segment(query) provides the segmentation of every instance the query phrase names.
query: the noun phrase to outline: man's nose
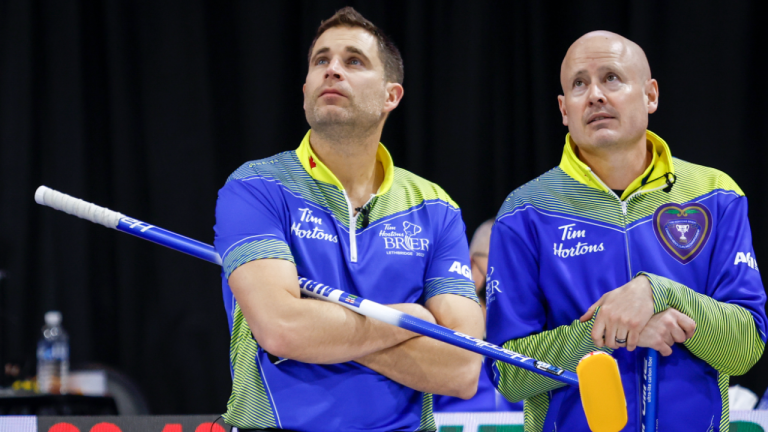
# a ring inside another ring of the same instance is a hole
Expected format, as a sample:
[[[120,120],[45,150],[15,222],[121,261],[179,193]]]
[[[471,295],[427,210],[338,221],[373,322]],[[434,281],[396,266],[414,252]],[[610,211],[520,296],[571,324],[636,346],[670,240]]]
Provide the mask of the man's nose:
[[[330,60],[327,67],[325,77],[327,79],[331,78],[336,79],[342,79],[343,75],[343,68],[340,60],[335,58]]]
[[[606,103],[606,99],[604,94],[602,90],[598,84],[592,84],[589,89],[588,96],[588,100],[590,105],[601,105]]]

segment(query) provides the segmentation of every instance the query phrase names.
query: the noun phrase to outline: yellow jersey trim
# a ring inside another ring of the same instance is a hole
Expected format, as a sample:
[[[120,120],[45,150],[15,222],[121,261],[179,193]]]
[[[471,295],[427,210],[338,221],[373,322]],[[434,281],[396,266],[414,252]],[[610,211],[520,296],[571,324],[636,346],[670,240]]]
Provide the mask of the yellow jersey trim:
[[[652,147],[652,161],[643,173],[639,176],[625,189],[621,199],[623,200],[637,190],[656,188],[666,184],[665,173],[674,173],[674,166],[669,148],[666,142],[653,132],[646,130],[646,140]],[[576,146],[571,139],[570,134],[567,134],[563,154],[561,159],[560,168],[573,178],[583,184],[596,189],[611,193],[605,186],[596,180],[589,167],[579,159],[574,150]],[[644,179],[647,183],[643,184]]]
[[[318,157],[314,152],[310,143],[311,130],[306,134],[296,152],[297,156],[306,172],[316,180],[331,184],[343,191],[344,187],[334,174]],[[380,186],[376,195],[382,195],[389,191],[392,185],[394,178],[394,167],[393,160],[389,152],[383,144],[379,143],[376,156],[376,160],[381,163],[384,170],[384,178]]]

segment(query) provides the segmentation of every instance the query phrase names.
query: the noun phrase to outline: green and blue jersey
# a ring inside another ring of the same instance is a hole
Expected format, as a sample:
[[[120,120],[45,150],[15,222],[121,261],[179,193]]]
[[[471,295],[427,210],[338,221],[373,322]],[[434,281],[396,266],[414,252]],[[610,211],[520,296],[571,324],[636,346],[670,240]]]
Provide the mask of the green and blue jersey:
[[[298,149],[244,164],[233,173],[220,191],[216,211],[215,246],[222,259],[222,287],[231,333],[230,359],[233,377],[233,388],[225,418],[228,423],[243,428],[277,428],[301,431],[352,431],[435,430],[431,396],[401,385],[356,362],[325,365],[303,363],[268,355],[253,337],[227,281],[231,273],[242,264],[259,259],[282,259],[295,263],[299,275],[382,304],[423,303],[436,295],[453,294],[477,300],[469,268],[469,255],[464,226],[459,208],[441,188],[409,172],[395,167],[386,148],[379,144],[377,159],[384,167],[385,177],[379,190],[365,206],[366,212],[355,213],[340,182],[312,151],[308,132]]]
[[[673,354],[658,359],[658,423],[665,430],[728,431],[728,377],[745,373],[760,358],[766,341],[765,293],[753,249],[747,214],[747,199],[733,180],[722,172],[672,158],[667,144],[652,132],[646,134],[654,158],[648,169],[618,197],[577,157],[568,136],[560,165],[509,194],[500,211],[492,231],[487,282],[487,341],[572,371],[584,354],[597,350],[590,335],[594,319],[580,324],[579,317],[604,294],[629,282],[633,277],[644,273],[652,284],[655,313],[673,307],[696,321],[695,335],[685,343],[672,346]],[[510,400],[525,400],[525,431],[589,431],[577,388],[489,359],[485,368],[499,390]],[[642,348],[632,351],[603,349],[617,359],[629,409],[629,422],[624,431],[640,431]],[[677,178],[672,188],[668,188],[672,178]]]

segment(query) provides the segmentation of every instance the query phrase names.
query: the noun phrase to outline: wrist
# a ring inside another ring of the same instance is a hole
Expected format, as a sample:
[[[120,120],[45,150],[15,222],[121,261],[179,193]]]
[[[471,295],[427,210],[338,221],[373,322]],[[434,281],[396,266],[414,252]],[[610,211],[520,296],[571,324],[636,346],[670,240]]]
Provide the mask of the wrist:
[[[654,310],[654,314],[662,312],[668,308],[669,306],[667,302],[667,287],[663,282],[665,279],[659,276],[645,272],[639,272],[635,278],[643,277],[650,287]]]
[[[646,274],[640,274],[635,278],[642,288],[641,289],[646,292],[649,299],[653,302],[653,287],[651,284],[649,279]]]

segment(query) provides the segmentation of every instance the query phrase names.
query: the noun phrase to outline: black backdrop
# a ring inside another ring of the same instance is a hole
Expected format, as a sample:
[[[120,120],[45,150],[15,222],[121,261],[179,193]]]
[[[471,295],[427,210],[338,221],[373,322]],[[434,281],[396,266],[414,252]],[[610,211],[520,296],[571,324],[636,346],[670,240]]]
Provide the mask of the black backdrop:
[[[319,21],[349,3],[392,35],[404,54],[406,98],[390,119],[383,137],[397,164],[442,185],[462,207],[469,232],[496,212],[508,192],[558,163],[565,133],[557,107],[560,62],[568,46],[580,35],[595,28],[616,31],[638,42],[646,51],[660,86],[660,110],[651,117],[650,128],[669,142],[675,156],[727,171],[747,192],[757,257],[764,257],[768,233],[763,223],[768,195],[762,170],[768,154],[762,141],[767,108],[768,4],[765,0],[709,2],[633,1],[629,2],[334,1],[154,1],[0,0],[0,267],[9,275],[0,296],[0,353],[11,359],[32,358],[44,311],[60,308],[70,334],[72,363],[97,362],[120,368],[137,381],[148,397],[154,413],[222,412],[229,392],[228,335],[217,267],[34,204],[34,188],[42,184],[206,242],[212,242],[216,193],[230,172],[242,163],[296,147],[307,129],[301,105],[307,50]],[[761,395],[768,384],[768,367],[763,361],[745,377],[735,379]]]

